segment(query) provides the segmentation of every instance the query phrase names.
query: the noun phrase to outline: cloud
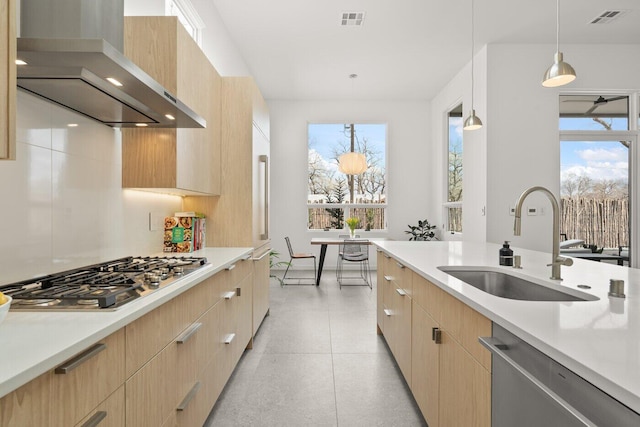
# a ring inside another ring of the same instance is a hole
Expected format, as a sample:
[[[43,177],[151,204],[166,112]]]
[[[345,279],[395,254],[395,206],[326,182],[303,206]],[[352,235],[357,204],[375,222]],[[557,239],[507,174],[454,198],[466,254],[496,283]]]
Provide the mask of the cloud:
[[[628,149],[621,147],[617,148],[607,149],[602,148],[592,149],[578,150],[577,155],[588,163],[593,162],[613,161],[618,162],[627,162],[628,156]]]

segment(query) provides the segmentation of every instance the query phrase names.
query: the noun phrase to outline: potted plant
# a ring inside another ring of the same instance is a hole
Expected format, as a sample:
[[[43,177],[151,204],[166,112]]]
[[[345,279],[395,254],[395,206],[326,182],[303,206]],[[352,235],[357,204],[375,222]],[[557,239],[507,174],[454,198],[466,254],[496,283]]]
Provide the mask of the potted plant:
[[[274,278],[279,281],[280,285],[283,286],[283,282],[282,278],[273,273],[272,274],[272,269],[275,268],[283,267],[284,266],[288,266],[290,263],[286,261],[276,261],[279,257],[280,253],[274,250],[271,250],[269,256],[270,254],[270,278]]]
[[[350,234],[351,238],[355,238],[355,231],[358,226],[360,222],[359,218],[355,217],[350,217],[345,221],[348,226],[350,230]]]
[[[438,240],[435,236],[435,232],[433,230],[437,227],[434,225],[430,225],[427,219],[421,221],[419,220],[417,226],[413,225],[407,225],[410,229],[404,232],[408,234],[412,235],[409,240],[412,241],[428,241],[433,239]]]

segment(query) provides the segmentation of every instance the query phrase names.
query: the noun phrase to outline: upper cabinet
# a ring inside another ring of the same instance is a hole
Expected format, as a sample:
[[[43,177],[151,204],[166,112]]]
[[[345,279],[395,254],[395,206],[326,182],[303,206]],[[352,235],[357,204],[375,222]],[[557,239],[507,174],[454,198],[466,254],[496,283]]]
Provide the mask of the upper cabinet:
[[[221,78],[202,51],[175,17],[132,17],[125,17],[125,32],[124,51],[125,55],[197,113],[206,119],[207,126],[203,129],[122,129],[123,187],[185,195],[203,196],[220,194],[220,108]]]
[[[16,34],[15,23],[16,17],[15,4],[15,0],[3,0],[0,4],[0,120],[0,159],[15,159],[15,118],[16,96],[16,71],[15,67],[16,49]]]

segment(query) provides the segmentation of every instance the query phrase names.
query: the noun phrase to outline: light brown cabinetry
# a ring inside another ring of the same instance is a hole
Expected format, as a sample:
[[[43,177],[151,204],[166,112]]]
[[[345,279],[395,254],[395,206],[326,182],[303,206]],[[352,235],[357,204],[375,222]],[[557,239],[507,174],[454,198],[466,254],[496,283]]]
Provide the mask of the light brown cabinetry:
[[[491,403],[491,364],[490,353],[479,344],[478,337],[491,335],[491,321],[417,274],[413,273],[414,304],[413,309],[412,352],[413,380],[411,384],[416,400],[430,426],[489,426],[491,421],[490,411]]]
[[[254,248],[253,319],[253,333],[254,335],[269,309],[269,281],[268,254],[270,250],[269,225],[269,175],[270,133],[268,108],[253,79],[249,77],[223,77],[221,87],[221,180],[220,197],[184,197],[183,208],[188,211],[203,212],[207,218],[207,227],[217,232],[207,234],[207,246],[224,247],[237,246]]]
[[[400,368],[403,373],[426,420],[430,427],[478,426],[485,427],[491,424],[491,356],[478,341],[478,336],[491,336],[491,321],[383,252],[378,253],[379,274],[378,317],[378,328],[384,335]]]
[[[0,160],[5,159],[15,159],[16,139],[15,131],[16,93],[16,67],[15,63],[16,55],[16,31],[15,20],[16,12],[15,8],[16,0],[3,0],[0,4],[0,117]]]
[[[128,371],[135,371],[126,382],[126,425],[137,426],[183,425],[202,425],[219,394],[241,356],[251,337],[252,266],[250,260],[240,260],[207,280],[125,327],[127,338],[127,354],[132,356],[133,361],[128,367]],[[133,354],[145,355],[137,358]]]
[[[0,399],[0,426],[5,427],[40,426],[46,427],[95,425],[100,420],[100,426],[191,426],[202,425],[252,337],[253,263],[250,257],[240,260],[136,320],[58,366]]]
[[[124,401],[119,402],[117,397],[110,397],[122,384],[125,378],[124,359],[124,331],[120,330],[84,350],[55,368],[0,399],[0,423],[3,427],[32,425],[43,426],[73,426],[85,419],[89,419],[96,412],[96,408],[107,406],[111,408],[111,419],[121,418]]]
[[[205,129],[122,129],[123,187],[165,192],[186,195],[220,195],[220,100],[221,78],[204,54],[175,17],[133,17],[125,17],[125,55],[207,121]]]
[[[411,345],[412,281],[411,271],[396,260],[383,254],[383,280],[382,285],[383,313],[383,329],[385,338],[408,384],[411,385]]]

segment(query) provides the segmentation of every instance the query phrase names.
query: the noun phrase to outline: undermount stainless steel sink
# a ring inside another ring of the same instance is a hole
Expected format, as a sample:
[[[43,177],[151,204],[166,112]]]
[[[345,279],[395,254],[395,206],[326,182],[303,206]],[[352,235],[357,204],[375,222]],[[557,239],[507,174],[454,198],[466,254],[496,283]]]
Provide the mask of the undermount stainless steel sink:
[[[555,289],[550,286],[559,286],[552,284],[546,285],[539,283],[500,271],[486,268],[454,266],[440,266],[438,269],[482,291],[498,297],[517,300],[538,301],[594,301],[600,298],[577,290],[569,289]]]

